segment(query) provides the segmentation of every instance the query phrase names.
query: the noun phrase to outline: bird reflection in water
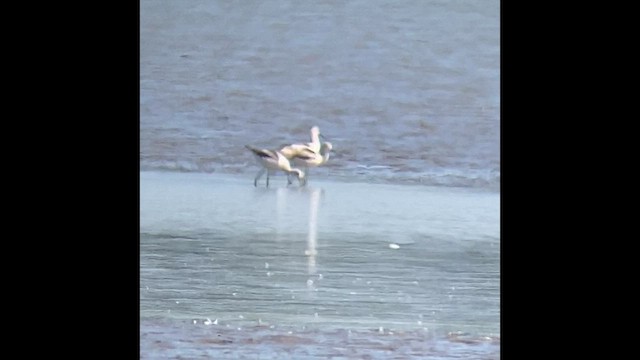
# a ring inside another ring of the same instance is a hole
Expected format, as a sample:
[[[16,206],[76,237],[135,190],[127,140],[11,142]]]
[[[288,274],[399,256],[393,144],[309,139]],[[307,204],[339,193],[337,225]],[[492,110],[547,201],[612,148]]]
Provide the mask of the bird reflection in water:
[[[320,188],[305,187],[299,188],[283,187],[277,189],[276,209],[277,223],[277,235],[276,239],[279,241],[284,240],[283,236],[286,236],[288,230],[291,225],[291,213],[293,209],[288,207],[289,198],[298,198],[301,200],[308,196],[309,202],[307,229],[307,247],[304,253],[307,257],[308,275],[315,275],[317,271],[316,263],[317,249],[318,216],[320,200],[325,191]],[[314,280],[310,280],[311,284]]]
[[[308,274],[312,275],[316,274],[317,237],[317,221],[320,198],[322,191],[318,188],[310,189],[309,216],[307,240],[307,248],[304,255],[308,256]]]

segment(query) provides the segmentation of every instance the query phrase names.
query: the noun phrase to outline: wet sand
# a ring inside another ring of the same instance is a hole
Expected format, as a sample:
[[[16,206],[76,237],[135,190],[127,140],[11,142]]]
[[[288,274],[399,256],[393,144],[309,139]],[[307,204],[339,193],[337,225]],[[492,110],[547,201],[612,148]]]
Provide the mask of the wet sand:
[[[299,328],[279,328],[266,325],[257,325],[240,328],[231,327],[227,324],[206,325],[201,321],[195,320],[191,322],[145,321],[141,322],[141,359],[179,358],[190,359],[355,359],[500,359],[500,337],[474,337],[467,334],[453,332],[441,336],[432,334],[425,330],[403,331],[386,329],[354,330],[311,330]]]

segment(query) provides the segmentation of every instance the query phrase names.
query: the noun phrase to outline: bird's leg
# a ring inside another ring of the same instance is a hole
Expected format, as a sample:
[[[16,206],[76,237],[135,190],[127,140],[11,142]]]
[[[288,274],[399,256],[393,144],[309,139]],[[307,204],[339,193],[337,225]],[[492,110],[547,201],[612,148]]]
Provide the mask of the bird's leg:
[[[306,185],[308,180],[308,173],[309,175],[308,167],[305,167],[304,173],[305,173],[304,181],[304,185]]]
[[[287,173],[287,186],[292,184],[291,177],[290,179],[291,174],[289,173]]]
[[[305,186],[306,184],[307,179],[306,176],[306,172],[305,175],[303,178],[299,177],[298,176],[299,186]]]
[[[263,175],[266,170],[266,168],[265,170],[264,168],[260,170],[257,174],[254,180],[254,187],[257,187],[257,183],[259,178]]]
[[[269,178],[271,171],[267,171],[266,186],[267,187],[269,187]]]

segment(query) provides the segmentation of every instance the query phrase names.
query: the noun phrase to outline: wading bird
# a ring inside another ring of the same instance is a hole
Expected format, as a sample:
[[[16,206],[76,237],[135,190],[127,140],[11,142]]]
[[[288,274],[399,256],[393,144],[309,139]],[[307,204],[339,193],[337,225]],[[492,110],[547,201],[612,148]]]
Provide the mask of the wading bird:
[[[305,173],[301,170],[296,168],[292,168],[290,162],[283,154],[278,151],[263,149],[259,149],[248,145],[244,145],[250,150],[251,150],[257,160],[263,167],[257,174],[254,180],[254,186],[256,186],[259,179],[265,172],[267,173],[266,184],[267,188],[269,185],[269,176],[275,171],[282,171],[287,173],[288,184],[292,183],[289,178],[290,175],[295,175],[298,179],[300,185],[306,184]]]

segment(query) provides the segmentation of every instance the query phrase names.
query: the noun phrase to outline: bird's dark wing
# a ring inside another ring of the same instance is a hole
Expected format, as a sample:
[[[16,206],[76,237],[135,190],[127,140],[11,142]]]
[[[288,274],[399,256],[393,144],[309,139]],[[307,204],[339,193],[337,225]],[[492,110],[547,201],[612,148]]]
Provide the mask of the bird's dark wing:
[[[277,159],[277,155],[273,151],[265,149],[260,149],[253,147],[249,145],[245,145],[245,147],[252,151],[255,155],[260,157],[263,158],[268,158]]]

